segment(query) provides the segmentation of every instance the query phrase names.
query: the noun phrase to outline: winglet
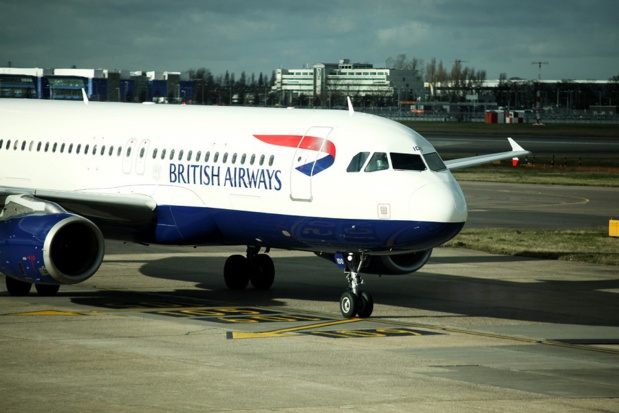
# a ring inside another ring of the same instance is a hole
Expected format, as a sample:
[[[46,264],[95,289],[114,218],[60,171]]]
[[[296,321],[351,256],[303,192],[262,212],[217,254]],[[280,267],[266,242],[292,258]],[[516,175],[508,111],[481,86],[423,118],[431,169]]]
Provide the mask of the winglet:
[[[83,87],[81,90],[82,92],[83,101],[87,106],[89,102],[85,89]]]
[[[349,113],[350,117],[351,116],[354,114],[354,110],[352,102],[349,95],[348,97],[347,95],[347,101]]]
[[[510,144],[513,151],[525,151],[525,149],[523,148],[516,142],[510,137],[507,137],[508,141]]]

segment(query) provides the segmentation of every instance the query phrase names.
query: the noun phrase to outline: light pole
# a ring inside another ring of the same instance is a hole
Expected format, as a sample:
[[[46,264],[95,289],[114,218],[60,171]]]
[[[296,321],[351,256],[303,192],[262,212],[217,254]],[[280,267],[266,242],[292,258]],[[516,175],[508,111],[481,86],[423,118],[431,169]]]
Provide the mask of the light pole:
[[[548,62],[539,61],[537,62],[532,62],[532,64],[537,64],[539,69],[538,76],[538,81],[536,97],[536,125],[541,125],[541,101],[541,69],[542,65],[547,65],[550,63]]]

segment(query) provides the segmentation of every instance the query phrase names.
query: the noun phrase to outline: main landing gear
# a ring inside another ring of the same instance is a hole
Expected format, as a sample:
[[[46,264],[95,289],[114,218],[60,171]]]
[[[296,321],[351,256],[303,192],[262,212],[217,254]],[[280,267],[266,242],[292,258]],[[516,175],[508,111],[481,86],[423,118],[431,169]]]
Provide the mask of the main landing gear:
[[[357,316],[361,318],[365,318],[370,317],[373,311],[373,298],[369,292],[360,290],[360,286],[364,283],[360,274],[360,270],[367,258],[365,255],[357,253],[349,253],[344,256],[346,278],[348,283],[348,289],[342,295],[340,299],[340,309],[344,318],[351,318]]]
[[[275,269],[272,259],[266,254],[259,254],[260,247],[248,246],[246,256],[238,254],[230,256],[226,261],[224,267],[224,279],[228,288],[234,290],[240,290],[245,289],[250,282],[255,289],[268,289],[273,285],[275,274]]]

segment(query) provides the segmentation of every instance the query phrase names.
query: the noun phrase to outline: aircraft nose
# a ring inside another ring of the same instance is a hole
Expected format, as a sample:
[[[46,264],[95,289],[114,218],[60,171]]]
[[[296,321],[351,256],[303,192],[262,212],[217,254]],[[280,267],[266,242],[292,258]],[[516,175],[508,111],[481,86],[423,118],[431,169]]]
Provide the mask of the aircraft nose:
[[[414,192],[411,196],[409,209],[411,220],[431,222],[462,223],[466,221],[467,215],[467,207],[465,199],[460,187],[455,180],[447,182],[436,182],[426,185]]]

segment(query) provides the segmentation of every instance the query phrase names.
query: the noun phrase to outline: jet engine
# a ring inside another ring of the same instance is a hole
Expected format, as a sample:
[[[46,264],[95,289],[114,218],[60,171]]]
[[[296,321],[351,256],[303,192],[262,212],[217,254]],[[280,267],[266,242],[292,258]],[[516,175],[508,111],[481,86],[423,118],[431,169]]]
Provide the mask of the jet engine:
[[[49,202],[53,207],[54,213],[39,212],[20,214],[0,217],[0,271],[9,277],[28,283],[55,284],[76,284],[88,279],[97,271],[103,260],[105,245],[103,235],[97,226],[86,218],[66,212],[55,204]],[[8,212],[6,207],[3,213]]]
[[[432,250],[431,248],[426,250],[403,254],[396,255],[376,256],[371,256],[366,266],[362,268],[362,272],[367,273],[386,275],[399,275],[411,273],[417,271],[425,265],[431,256]]]
[[[369,257],[361,269],[362,273],[386,275],[399,275],[411,273],[417,271],[425,265],[431,256],[432,248],[426,250],[396,255],[374,256]],[[320,253],[315,254],[331,261],[335,261],[335,254]]]

